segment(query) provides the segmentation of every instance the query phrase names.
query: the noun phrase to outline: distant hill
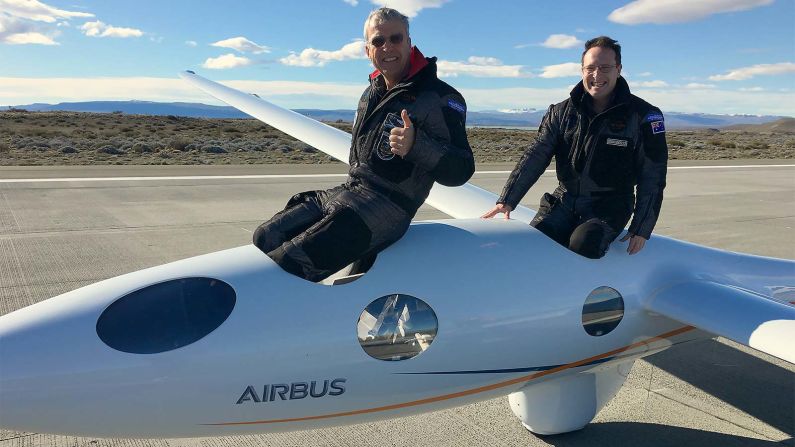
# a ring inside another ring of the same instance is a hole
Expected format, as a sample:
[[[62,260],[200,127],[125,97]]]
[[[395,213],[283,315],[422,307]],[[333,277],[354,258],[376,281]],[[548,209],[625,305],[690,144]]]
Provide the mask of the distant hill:
[[[81,102],[50,104],[37,103],[33,104],[8,107],[0,107],[0,110],[5,110],[11,107],[31,111],[68,111],[81,112],[110,113],[118,111],[128,114],[151,115],[160,115],[165,116],[170,115],[190,117],[223,118],[249,118],[247,114],[228,106],[215,106],[197,103],[164,103],[145,101],[91,101],[89,102]]]
[[[0,111],[11,108],[24,109],[30,111],[68,111],[105,113],[120,112],[128,114],[218,118],[248,118],[249,116],[229,106],[216,106],[197,103],[164,103],[144,101],[93,101],[55,104],[34,104],[0,107]],[[665,113],[667,129],[725,128],[730,126],[745,125],[764,125],[780,121],[795,120],[789,117],[748,115],[727,115],[670,112]],[[522,109],[503,111],[494,110],[488,111],[467,111],[467,122],[469,126],[518,127],[537,128],[546,110]],[[355,114],[354,110],[334,110],[296,109],[297,112],[318,120],[351,122]],[[784,129],[791,128],[785,125]]]
[[[740,124],[727,127],[728,130],[742,130],[758,132],[785,133],[795,133],[795,118],[780,118],[782,119],[762,124]]]

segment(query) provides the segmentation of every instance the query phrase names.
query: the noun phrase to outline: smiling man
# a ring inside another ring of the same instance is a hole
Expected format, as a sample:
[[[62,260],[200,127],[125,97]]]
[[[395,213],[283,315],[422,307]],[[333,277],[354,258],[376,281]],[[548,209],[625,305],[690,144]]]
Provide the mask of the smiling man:
[[[365,50],[375,69],[369,77],[370,83],[360,100],[352,132],[349,178],[345,184],[329,190],[309,191],[295,195],[283,210],[258,227],[253,236],[253,243],[290,273],[317,282],[355,261],[372,260],[374,255],[399,239],[407,230],[411,220],[427,197],[434,182],[449,186],[463,185],[474,173],[474,160],[465,133],[466,105],[460,93],[436,77],[436,58],[426,58],[411,43],[408,18],[394,9],[380,7],[369,15],[364,25]]]
[[[543,194],[538,212],[531,224],[557,242],[584,256],[595,259],[601,258],[634,214],[627,233],[620,241],[629,241],[627,252],[633,254],[639,252],[650,237],[661,208],[667,168],[667,148],[663,115],[659,109],[631,94],[628,86],[621,74],[621,48],[617,41],[605,36],[586,41],[582,59],[582,81],[573,88],[568,99],[549,108],[540,126],[537,138],[524,154],[511,174],[495,207],[482,216],[487,219],[501,213],[507,217],[548,166],[554,155],[559,185],[554,192]]]

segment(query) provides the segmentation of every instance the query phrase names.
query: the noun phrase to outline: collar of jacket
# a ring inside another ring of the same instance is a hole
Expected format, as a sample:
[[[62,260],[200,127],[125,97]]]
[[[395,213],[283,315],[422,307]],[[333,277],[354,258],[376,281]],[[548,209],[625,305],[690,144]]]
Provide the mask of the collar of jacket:
[[[609,109],[615,106],[629,102],[630,94],[630,90],[628,84],[622,75],[617,80],[611,103],[608,107]],[[581,81],[574,86],[570,93],[571,99],[575,106],[579,109],[585,105],[583,103],[584,97],[587,93]]]
[[[409,71],[406,77],[401,82],[401,83],[411,79],[432,62],[435,62],[435,58],[426,58],[416,46],[413,46],[410,54]],[[375,70],[368,76],[371,81],[375,80],[382,73],[378,70]]]

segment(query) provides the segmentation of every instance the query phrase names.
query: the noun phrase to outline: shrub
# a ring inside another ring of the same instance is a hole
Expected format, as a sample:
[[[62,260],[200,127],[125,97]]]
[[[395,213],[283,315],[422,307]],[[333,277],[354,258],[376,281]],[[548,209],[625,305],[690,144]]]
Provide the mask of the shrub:
[[[728,141],[720,139],[714,139],[709,141],[710,144],[714,146],[726,148],[736,148],[736,144],[730,141]]]
[[[227,150],[219,146],[209,145],[202,147],[202,151],[209,153],[219,154],[228,152]]]
[[[767,149],[769,148],[769,144],[764,142],[752,142],[747,145],[746,144],[746,149]]]
[[[109,145],[106,145],[101,147],[95,152],[100,153],[102,153],[112,155],[123,155],[124,153],[125,152],[113,146]]]
[[[169,140],[166,147],[181,151],[190,150],[186,148],[191,144],[191,141],[187,139],[178,137]]]
[[[132,151],[136,153],[148,153],[153,151],[152,147],[147,144],[143,143],[135,143],[132,147]]]

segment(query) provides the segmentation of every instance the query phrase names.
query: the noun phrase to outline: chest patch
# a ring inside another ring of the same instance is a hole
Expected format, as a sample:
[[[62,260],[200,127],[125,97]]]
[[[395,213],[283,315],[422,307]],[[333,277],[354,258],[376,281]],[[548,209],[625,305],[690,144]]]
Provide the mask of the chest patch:
[[[652,132],[653,134],[664,133],[665,131],[664,121],[655,121],[650,123],[651,125]]]
[[[607,138],[606,140],[606,144],[610,146],[623,147],[628,147],[628,141],[626,140],[614,138]]]

